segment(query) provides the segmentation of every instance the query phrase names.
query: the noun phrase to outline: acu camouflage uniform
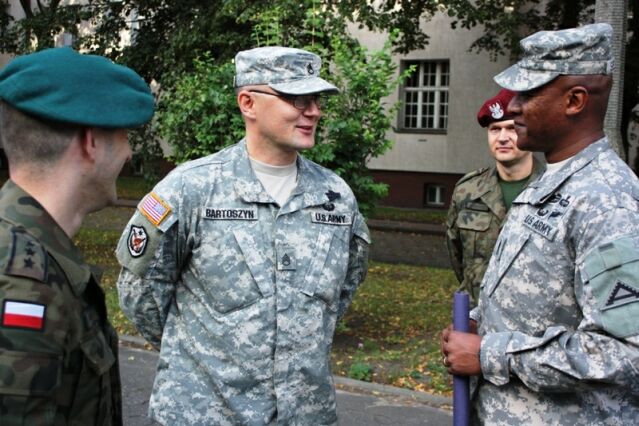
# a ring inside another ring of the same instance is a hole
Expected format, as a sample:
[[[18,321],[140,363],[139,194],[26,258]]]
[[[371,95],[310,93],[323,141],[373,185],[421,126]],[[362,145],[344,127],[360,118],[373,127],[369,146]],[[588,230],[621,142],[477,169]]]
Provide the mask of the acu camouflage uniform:
[[[104,294],[73,243],[38,202],[9,180],[0,191],[0,366],[0,422],[1,426],[26,425],[121,425],[120,381],[117,360],[117,336],[108,322]],[[17,303],[44,307],[43,324],[20,327],[13,324],[6,307]]]
[[[331,425],[336,423],[335,398],[329,356],[336,323],[348,307],[356,289],[366,275],[369,234],[351,191],[344,181],[328,170],[298,156],[298,184],[287,202],[280,209],[265,191],[252,170],[243,141],[218,153],[180,166],[156,186],[152,194],[144,199],[126,229],[118,246],[117,255],[123,267],[118,283],[121,307],[147,340],[160,349],[160,359],[149,410],[155,420],[168,425]],[[149,220],[144,204],[150,196],[166,205],[158,208],[166,218]]]
[[[474,402],[481,422],[488,425],[541,424],[566,425],[638,425],[639,418],[639,180],[603,139],[587,147],[556,172],[530,183],[514,202],[497,244],[481,287],[479,306],[470,315],[479,322],[478,333],[483,336],[480,354],[482,377]]]
[[[474,305],[478,301],[480,285],[490,259],[494,246],[507,213],[498,179],[498,174],[495,166],[488,168],[483,168],[469,173],[460,179],[455,187],[447,217],[447,246],[452,267],[460,283],[460,289],[469,293]],[[528,182],[534,180],[541,166],[534,160],[533,171]]]

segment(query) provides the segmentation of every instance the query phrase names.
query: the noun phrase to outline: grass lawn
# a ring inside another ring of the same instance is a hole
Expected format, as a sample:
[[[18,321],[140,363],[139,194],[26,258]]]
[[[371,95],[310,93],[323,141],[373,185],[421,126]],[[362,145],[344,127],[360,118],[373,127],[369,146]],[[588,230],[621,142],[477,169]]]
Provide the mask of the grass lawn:
[[[457,283],[451,270],[403,265],[395,265],[371,262],[367,278],[354,298],[353,304],[337,329],[332,355],[334,373],[353,378],[445,395],[451,395],[451,381],[440,361],[438,332],[450,322],[452,295]],[[133,208],[118,207],[106,209],[88,216],[76,239],[88,262],[99,265],[104,271],[102,285],[106,292],[109,315],[119,334],[137,335],[136,331],[119,309],[115,284],[119,268],[114,254],[114,250],[123,228],[133,212]]]

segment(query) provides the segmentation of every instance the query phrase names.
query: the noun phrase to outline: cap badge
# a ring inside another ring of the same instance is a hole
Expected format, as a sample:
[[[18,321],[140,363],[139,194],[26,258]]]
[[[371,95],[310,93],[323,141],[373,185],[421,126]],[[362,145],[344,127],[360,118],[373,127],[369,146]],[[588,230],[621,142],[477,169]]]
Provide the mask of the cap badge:
[[[496,104],[489,105],[490,112],[493,119],[499,119],[503,117],[504,113],[503,109],[499,103],[494,103]]]
[[[307,72],[312,75],[313,73],[314,75],[314,70],[312,64],[313,63],[309,63],[307,66]]]

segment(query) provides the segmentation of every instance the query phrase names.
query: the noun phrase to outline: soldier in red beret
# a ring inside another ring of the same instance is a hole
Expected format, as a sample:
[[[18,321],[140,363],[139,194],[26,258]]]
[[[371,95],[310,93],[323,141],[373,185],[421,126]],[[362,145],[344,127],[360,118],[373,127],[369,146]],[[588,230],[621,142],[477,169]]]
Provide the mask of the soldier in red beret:
[[[494,97],[486,101],[479,110],[477,120],[482,127],[487,128],[488,144],[492,156],[495,160],[494,166],[472,171],[460,179],[455,188],[447,218],[447,242],[451,263],[463,290],[470,294],[473,305],[477,303],[480,285],[501,227],[512,202],[536,173],[539,167],[531,152],[518,150],[514,121],[507,111],[508,104],[514,95],[511,91],[503,89]]]

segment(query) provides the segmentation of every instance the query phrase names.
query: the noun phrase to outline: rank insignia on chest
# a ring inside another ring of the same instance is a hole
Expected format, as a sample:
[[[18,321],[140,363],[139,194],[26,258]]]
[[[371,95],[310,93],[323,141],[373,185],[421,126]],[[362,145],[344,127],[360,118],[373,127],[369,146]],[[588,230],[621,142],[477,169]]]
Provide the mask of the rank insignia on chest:
[[[141,213],[152,223],[157,226],[171,213],[171,209],[169,205],[156,194],[153,192],[147,194],[138,207]]]
[[[229,220],[252,221],[258,220],[258,214],[257,207],[243,208],[224,208],[206,207],[202,209],[202,215],[204,219],[213,220]]]
[[[19,328],[40,331],[44,330],[44,325],[46,306],[41,304],[29,302],[5,300],[3,306],[1,323],[4,328]]]
[[[140,226],[131,225],[131,227],[127,241],[128,249],[132,257],[137,257],[141,256],[144,252],[147,245],[148,235],[144,227]]]

